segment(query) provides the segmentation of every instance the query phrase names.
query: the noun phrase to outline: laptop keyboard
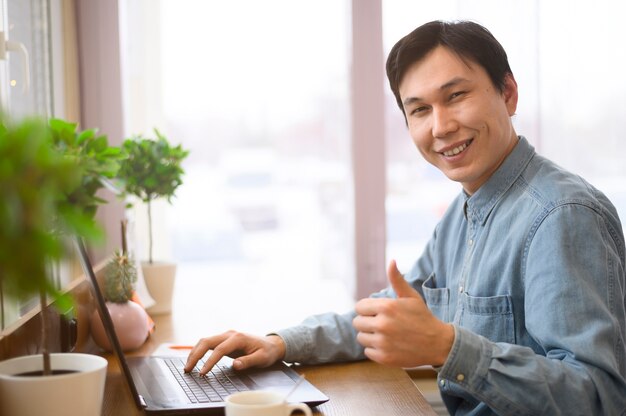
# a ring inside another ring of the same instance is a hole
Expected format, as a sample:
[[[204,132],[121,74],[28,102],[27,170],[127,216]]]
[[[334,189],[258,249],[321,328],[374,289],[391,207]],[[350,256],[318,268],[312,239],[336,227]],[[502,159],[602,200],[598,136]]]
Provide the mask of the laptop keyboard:
[[[163,359],[170,370],[192,403],[221,402],[229,395],[236,392],[250,390],[239,378],[232,367],[219,363],[213,367],[211,371],[204,376],[199,376],[199,370],[204,364],[203,360],[199,361],[197,367],[190,373],[184,373],[184,361],[174,358]]]

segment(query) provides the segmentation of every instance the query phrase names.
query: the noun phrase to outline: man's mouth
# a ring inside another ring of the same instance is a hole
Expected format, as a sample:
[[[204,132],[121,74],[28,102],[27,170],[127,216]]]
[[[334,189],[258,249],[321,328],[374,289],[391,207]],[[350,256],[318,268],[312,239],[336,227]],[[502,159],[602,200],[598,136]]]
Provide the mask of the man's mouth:
[[[462,152],[472,143],[473,139],[469,139],[471,140],[468,140],[462,144],[452,149],[446,151],[441,153],[445,156],[449,157],[457,155]]]

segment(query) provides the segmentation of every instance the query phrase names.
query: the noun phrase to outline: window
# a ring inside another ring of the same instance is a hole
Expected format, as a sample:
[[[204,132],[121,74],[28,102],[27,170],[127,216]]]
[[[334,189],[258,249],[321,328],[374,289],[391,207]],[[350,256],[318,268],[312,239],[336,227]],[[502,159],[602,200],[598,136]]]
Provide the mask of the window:
[[[32,115],[40,115],[49,116],[62,114],[62,103],[63,83],[53,76],[61,72],[58,66],[62,64],[63,50],[61,36],[61,11],[60,2],[56,0],[29,2],[17,0],[1,0],[0,5],[0,31],[4,32],[5,39],[23,44],[29,58],[17,51],[8,52],[5,60],[0,60],[0,108],[14,117],[19,118]],[[13,322],[23,313],[32,307],[30,302],[20,304],[14,300],[3,297],[0,324],[0,329],[4,329]],[[54,277],[59,288],[70,280],[70,275],[67,264],[55,265]],[[28,89],[25,88],[28,79],[30,85]],[[53,56],[53,49],[58,53]]]
[[[211,282],[212,291],[227,294],[238,288],[254,288],[260,296],[270,289],[290,288],[318,301],[306,303],[321,310],[350,307],[351,298],[347,287],[353,280],[349,96],[350,10],[348,1],[327,0],[314,2],[236,0],[227,2],[164,0],[157,2],[124,1],[122,30],[128,136],[139,133],[155,136],[151,129],[156,126],[174,143],[180,143],[191,152],[184,165],[186,173],[172,205],[160,200],[154,207],[155,259],[174,259],[179,266],[177,276],[200,275]],[[134,209],[140,257],[147,244],[141,242],[147,235],[144,206]],[[281,318],[300,319],[309,310]]]
[[[3,63],[6,80],[2,86],[4,101],[3,106],[8,109],[12,115],[18,117],[36,114],[49,115],[53,113],[52,88],[52,63],[51,54],[52,50],[50,34],[51,14],[51,6],[49,1],[31,2],[26,2],[15,0],[9,0],[6,5],[7,19],[7,24],[3,31],[7,39],[24,44],[30,60],[25,61],[18,51],[9,52],[7,60]],[[30,87],[26,90],[26,77],[29,73]]]

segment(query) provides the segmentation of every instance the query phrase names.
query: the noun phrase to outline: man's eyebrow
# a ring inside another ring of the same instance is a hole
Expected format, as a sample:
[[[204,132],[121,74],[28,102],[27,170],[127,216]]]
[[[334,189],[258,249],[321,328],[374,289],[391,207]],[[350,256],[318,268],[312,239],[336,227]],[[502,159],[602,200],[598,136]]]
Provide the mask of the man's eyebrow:
[[[455,86],[461,83],[465,82],[469,82],[469,80],[465,78],[460,77],[456,77],[451,80],[440,86],[439,90],[444,90]]]
[[[456,77],[438,87],[440,91],[443,91],[464,82],[469,82],[469,80],[465,78],[461,77]],[[407,106],[414,103],[423,101],[422,97],[407,97],[403,102],[403,106]]]

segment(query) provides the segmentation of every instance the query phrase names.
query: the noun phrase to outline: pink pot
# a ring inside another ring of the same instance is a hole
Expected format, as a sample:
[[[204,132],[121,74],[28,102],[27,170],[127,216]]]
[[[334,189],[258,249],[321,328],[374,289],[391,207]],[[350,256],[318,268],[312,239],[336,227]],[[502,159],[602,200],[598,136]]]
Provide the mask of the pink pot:
[[[145,310],[139,305],[132,301],[122,303],[106,302],[114,327],[122,349],[126,351],[137,349],[145,342],[149,334],[148,323],[149,319]],[[97,310],[91,315],[91,331],[94,341],[102,348],[107,351],[113,350],[104,330],[103,325]]]

